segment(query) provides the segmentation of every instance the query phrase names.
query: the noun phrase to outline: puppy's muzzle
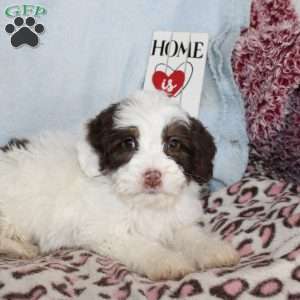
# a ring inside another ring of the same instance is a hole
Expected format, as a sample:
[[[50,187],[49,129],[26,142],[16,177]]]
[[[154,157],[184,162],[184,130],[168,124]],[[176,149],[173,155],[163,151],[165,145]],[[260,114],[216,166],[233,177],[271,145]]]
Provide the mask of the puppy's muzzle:
[[[162,182],[162,175],[160,171],[155,169],[149,169],[143,174],[144,182],[144,188],[147,189],[153,190],[157,189],[161,186]]]

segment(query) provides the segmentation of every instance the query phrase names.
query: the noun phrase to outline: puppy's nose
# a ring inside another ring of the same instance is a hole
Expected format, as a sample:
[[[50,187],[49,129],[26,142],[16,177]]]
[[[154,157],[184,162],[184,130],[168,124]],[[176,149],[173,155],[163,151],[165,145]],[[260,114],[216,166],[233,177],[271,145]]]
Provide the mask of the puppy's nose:
[[[160,171],[155,169],[150,169],[146,171],[143,176],[144,176],[144,186],[147,188],[156,188],[160,186],[161,184],[161,179],[162,175]]]

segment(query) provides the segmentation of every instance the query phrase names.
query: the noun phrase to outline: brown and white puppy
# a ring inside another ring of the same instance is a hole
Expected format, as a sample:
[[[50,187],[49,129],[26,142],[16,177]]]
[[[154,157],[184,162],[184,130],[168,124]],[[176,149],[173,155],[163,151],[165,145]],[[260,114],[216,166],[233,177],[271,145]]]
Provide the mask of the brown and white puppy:
[[[78,140],[73,136],[61,133],[50,133],[34,138],[24,147],[11,147],[10,151],[0,153],[0,188],[2,192],[0,200],[0,251],[30,256],[34,252],[27,248],[32,242],[38,245],[42,253],[62,247],[84,247],[119,260],[132,270],[145,275],[152,279],[173,279],[197,270],[235,264],[239,259],[238,255],[231,245],[206,232],[196,224],[204,218],[198,194],[212,176],[212,163],[215,152],[215,147],[212,137],[199,121],[189,116],[174,102],[156,93],[138,92],[134,96],[110,106],[86,124],[83,136]]]

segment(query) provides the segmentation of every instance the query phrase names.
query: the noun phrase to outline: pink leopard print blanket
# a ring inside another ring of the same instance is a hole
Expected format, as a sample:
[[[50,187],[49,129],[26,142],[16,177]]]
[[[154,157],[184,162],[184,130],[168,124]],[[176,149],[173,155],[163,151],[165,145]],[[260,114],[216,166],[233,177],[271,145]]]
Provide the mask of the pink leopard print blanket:
[[[118,262],[91,252],[77,249],[63,250],[29,261],[0,259],[0,299],[10,300],[41,299],[61,300],[70,299],[113,299],[118,300],[135,299],[161,300],[168,299],[184,299],[199,300],[222,299],[226,300],[245,299],[282,299],[295,300],[300,298],[300,186],[269,179],[261,175],[265,169],[255,175],[244,177],[241,181],[202,200],[205,211],[205,224],[215,233],[232,242],[241,254],[241,262],[236,267],[210,270],[191,274],[178,281],[153,282],[136,274],[131,272]],[[253,4],[250,27],[244,31],[236,47],[233,58],[233,66],[236,79],[245,98],[249,137],[253,147],[255,157],[264,160],[264,167],[270,168],[277,178],[283,177],[290,181],[299,182],[300,175],[298,146],[300,136],[298,123],[300,119],[299,106],[300,89],[296,89],[300,83],[300,29],[299,20],[291,6],[290,0],[253,0]]]
[[[205,272],[193,273],[178,281],[153,282],[136,274],[131,272],[118,262],[85,250],[62,250],[47,256],[28,261],[0,259],[0,299],[12,300],[31,299],[52,299],[56,300],[73,299],[114,299],[118,300],[135,299],[161,300],[166,299],[192,299],[197,300],[206,299],[258,299],[272,297],[272,299],[300,299],[300,187],[269,179],[259,176],[255,177],[246,177],[241,181],[202,200],[206,212],[205,226],[209,226],[213,232],[222,236],[233,243],[240,253],[242,257],[240,264],[232,268],[213,269]]]

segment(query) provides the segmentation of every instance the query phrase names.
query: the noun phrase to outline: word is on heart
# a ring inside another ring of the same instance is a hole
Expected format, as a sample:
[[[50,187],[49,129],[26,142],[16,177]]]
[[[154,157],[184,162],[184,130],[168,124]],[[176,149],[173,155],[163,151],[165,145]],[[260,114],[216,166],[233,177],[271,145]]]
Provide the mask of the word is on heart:
[[[184,89],[188,84],[191,78],[193,72],[193,68],[192,64],[188,62],[181,63],[176,69],[174,69],[168,65],[163,63],[158,64],[155,68],[154,72],[152,76],[152,82],[154,86],[157,90],[160,90],[165,92],[167,96],[171,97],[175,97],[179,95]]]

